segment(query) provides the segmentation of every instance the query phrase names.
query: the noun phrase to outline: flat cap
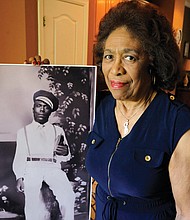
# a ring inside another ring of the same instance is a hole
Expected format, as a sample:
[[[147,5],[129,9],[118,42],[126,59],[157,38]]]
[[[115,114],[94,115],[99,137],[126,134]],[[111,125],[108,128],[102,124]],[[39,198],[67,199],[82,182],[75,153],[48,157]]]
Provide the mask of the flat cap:
[[[33,96],[33,100],[34,102],[38,100],[41,101],[42,101],[47,104],[49,105],[52,110],[52,111],[56,111],[58,108],[59,102],[58,98],[54,96],[51,92],[44,90],[40,90],[36,92],[35,92]]]

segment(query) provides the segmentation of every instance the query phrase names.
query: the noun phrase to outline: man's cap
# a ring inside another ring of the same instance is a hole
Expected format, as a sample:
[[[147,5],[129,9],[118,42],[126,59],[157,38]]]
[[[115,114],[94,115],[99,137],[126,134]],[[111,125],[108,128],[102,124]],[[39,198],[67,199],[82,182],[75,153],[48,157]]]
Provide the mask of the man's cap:
[[[56,111],[58,109],[59,101],[52,93],[45,90],[40,90],[36,92],[35,92],[33,96],[33,100],[34,102],[38,100],[41,101],[42,101],[48,105],[49,105],[52,110],[52,111]]]

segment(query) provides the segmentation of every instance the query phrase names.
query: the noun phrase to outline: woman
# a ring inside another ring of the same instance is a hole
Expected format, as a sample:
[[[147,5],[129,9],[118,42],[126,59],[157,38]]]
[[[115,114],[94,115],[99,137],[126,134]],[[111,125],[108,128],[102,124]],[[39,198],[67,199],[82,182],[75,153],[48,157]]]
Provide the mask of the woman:
[[[180,56],[178,47],[173,36],[172,28],[164,16],[160,15],[151,5],[141,1],[132,0],[120,3],[108,12],[101,21],[95,49],[95,55],[104,75],[106,83],[111,95],[106,97],[98,107],[93,129],[88,138],[88,151],[86,159],[86,167],[90,174],[98,183],[96,191],[96,220],[173,220],[185,220],[190,219],[190,112],[187,107],[177,102],[172,95],[166,93],[162,90],[173,91],[180,71]]]

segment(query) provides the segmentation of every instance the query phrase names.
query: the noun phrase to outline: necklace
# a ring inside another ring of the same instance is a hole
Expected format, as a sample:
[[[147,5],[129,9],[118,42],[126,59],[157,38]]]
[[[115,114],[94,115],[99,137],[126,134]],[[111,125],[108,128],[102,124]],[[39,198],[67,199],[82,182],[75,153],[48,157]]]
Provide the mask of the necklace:
[[[126,117],[120,109],[121,108],[118,108],[120,112],[126,120],[123,125],[124,129],[124,135],[126,136],[129,132],[129,121],[138,113],[142,106],[140,106],[138,110],[131,116],[128,118]]]
[[[153,92],[149,94],[149,96],[143,104],[139,107],[136,106],[136,107],[132,109],[137,109],[137,111],[132,115],[128,118],[126,117],[120,109],[118,105],[118,107],[119,111],[126,120],[123,125],[124,129],[124,136],[126,136],[129,132],[129,125],[130,121],[140,110],[143,105],[144,107],[144,111],[147,107],[149,103],[150,105],[150,103],[156,95],[157,93],[153,91]]]

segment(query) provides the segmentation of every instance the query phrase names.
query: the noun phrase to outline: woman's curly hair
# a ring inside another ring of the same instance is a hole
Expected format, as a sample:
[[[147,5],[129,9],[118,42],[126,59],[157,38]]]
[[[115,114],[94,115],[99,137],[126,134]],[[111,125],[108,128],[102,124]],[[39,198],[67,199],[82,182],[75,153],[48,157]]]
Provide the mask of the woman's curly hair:
[[[105,16],[101,20],[99,26],[99,32],[97,36],[97,42],[94,49],[94,53],[97,65],[101,65],[101,63],[103,58],[104,46],[106,40],[111,33],[111,32],[120,27],[125,27],[135,38],[139,40],[145,52],[148,54],[152,61],[151,66],[151,73],[156,80],[155,83],[155,87],[158,91],[160,89],[169,90],[173,90],[180,73],[181,68],[180,61],[180,54],[178,46],[174,37],[174,33],[170,24],[166,17],[161,14],[156,8],[151,5],[139,0],[127,0],[117,4],[117,6],[111,8]]]

